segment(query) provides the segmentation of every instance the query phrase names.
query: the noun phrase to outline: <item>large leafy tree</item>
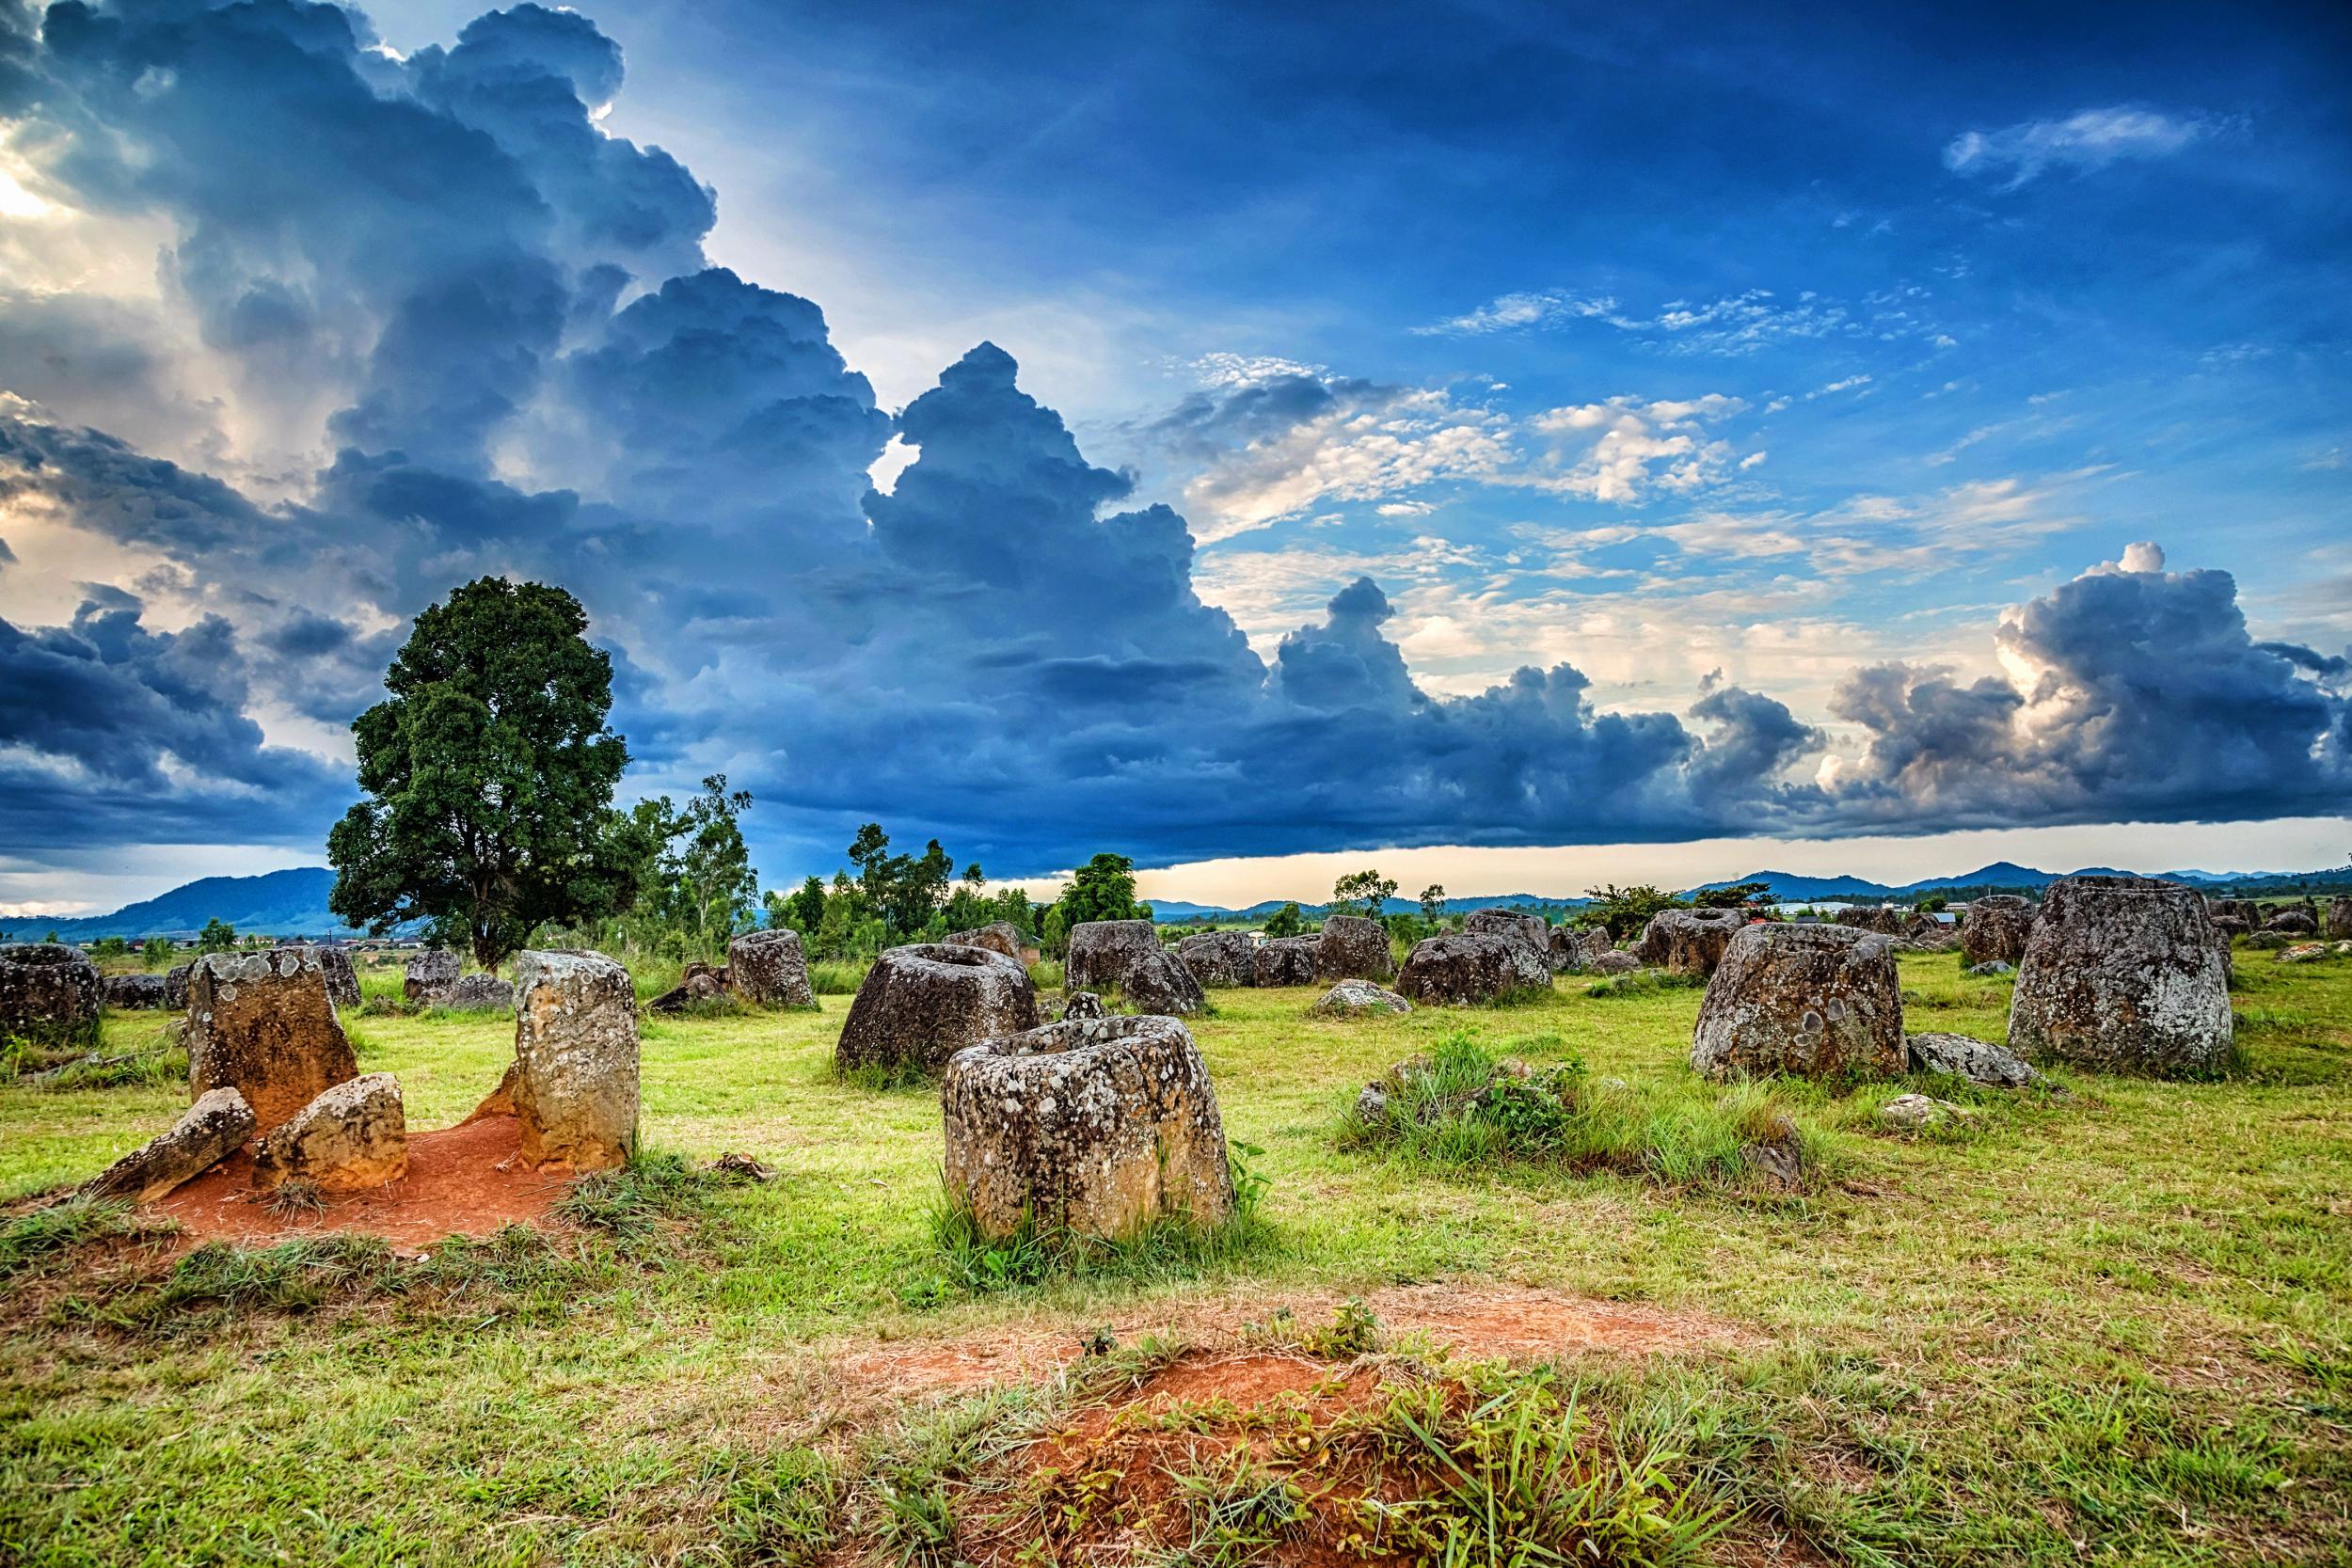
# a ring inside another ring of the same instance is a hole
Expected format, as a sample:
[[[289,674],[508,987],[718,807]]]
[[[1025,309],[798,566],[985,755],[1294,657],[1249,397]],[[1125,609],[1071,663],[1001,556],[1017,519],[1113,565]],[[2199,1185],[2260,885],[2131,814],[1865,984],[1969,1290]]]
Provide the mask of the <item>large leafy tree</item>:
[[[691,798],[682,811],[675,809],[666,796],[639,805],[634,820],[658,832],[661,845],[650,881],[640,880],[641,888],[650,889],[659,917],[668,926],[685,934],[698,950],[716,953],[735,932],[748,927],[757,908],[757,882],[739,820],[753,802],[749,791],[729,791],[724,774],[706,777],[701,793]]]
[[[328,834],[328,858],[340,875],[328,902],[336,914],[379,932],[421,917],[461,928],[477,962],[489,969],[520,948],[542,923],[592,918],[627,904],[641,870],[611,802],[628,759],[625,742],[606,725],[612,700],[611,658],[585,641],[585,610],[563,589],[485,577],[421,613],[386,676],[387,699],[360,715],[353,726],[363,796]]]
[[[1106,852],[1097,854],[1075,871],[1071,884],[1057,901],[1067,930],[1088,922],[1152,918],[1151,906],[1136,901],[1134,862],[1127,857]]]
[[[1333,887],[1333,913],[1345,913],[1360,903],[1362,914],[1376,918],[1382,913],[1386,901],[1396,894],[1399,884],[1395,879],[1383,877],[1375,868],[1369,868],[1339,878]]]

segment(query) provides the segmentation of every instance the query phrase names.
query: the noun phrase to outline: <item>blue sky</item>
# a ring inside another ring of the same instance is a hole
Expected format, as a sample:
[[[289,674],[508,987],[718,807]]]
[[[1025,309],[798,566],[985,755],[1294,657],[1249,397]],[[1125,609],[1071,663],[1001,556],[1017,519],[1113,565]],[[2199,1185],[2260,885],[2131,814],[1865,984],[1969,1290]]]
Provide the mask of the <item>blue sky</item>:
[[[771,880],[827,867],[865,816],[1028,877],[1099,847],[1136,854],[1170,895],[1242,895],[1375,848],[1466,891],[1867,856],[1915,876],[2010,841],[2053,862],[2287,863],[2343,852],[2351,600],[2352,27],[2338,8],[1923,8],[1763,14],[1751,8],[903,8],[638,4],[494,16],[435,2],[370,10],[129,0],[0,23],[0,610],[17,698],[0,705],[0,907],[108,902],[199,872],[307,863],[350,788],[342,734],[408,614],[484,569],[564,580],[619,657],[635,788],[676,790],[718,768],[759,795],[753,837]]]

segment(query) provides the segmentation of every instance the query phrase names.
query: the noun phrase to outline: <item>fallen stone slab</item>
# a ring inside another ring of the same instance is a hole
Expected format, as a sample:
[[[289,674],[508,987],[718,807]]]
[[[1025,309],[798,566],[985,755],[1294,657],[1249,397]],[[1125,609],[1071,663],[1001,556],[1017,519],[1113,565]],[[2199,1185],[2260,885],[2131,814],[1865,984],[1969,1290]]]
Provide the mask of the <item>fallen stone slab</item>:
[[[2044,1083],[2043,1076],[2007,1048],[1950,1032],[1926,1032],[1905,1036],[1906,1050],[1913,1070],[1945,1073],[1991,1086],[2013,1088]]]
[[[290,1181],[306,1181],[323,1192],[357,1191],[396,1180],[406,1173],[407,1142],[403,1098],[396,1079],[389,1073],[370,1073],[328,1088],[290,1119],[266,1133],[256,1146],[251,1181],[258,1188],[273,1188]]]
[[[236,1088],[224,1086],[200,1094],[169,1130],[120,1159],[79,1189],[83,1195],[93,1197],[121,1197],[135,1203],[153,1202],[207,1170],[243,1146],[256,1129],[253,1112]]]

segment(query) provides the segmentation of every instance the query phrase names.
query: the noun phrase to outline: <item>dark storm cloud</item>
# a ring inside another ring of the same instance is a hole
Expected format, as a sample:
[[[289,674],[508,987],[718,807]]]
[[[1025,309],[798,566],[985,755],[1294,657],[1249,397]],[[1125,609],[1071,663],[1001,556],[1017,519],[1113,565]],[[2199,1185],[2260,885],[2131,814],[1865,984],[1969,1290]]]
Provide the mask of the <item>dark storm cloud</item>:
[[[176,633],[153,632],[142,626],[140,601],[118,589],[101,588],[78,607],[67,626],[24,629],[0,619],[0,834],[14,846],[66,846],[87,843],[92,829],[118,833],[134,813],[150,817],[151,836],[218,835],[225,816],[238,823],[235,842],[307,841],[318,809],[345,791],[342,772],[297,750],[270,746],[246,711],[251,700],[235,633],[226,620],[211,615]]]
[[[760,798],[750,825],[771,872],[832,862],[856,821],[880,816],[902,835],[936,832],[1000,875],[1049,871],[1109,847],[1147,861],[1403,844],[1526,845],[1772,832],[1886,832],[2135,813],[2256,815],[2343,800],[2347,749],[2341,660],[2249,641],[2224,575],[2107,572],[2025,606],[2000,633],[2029,684],[1896,666],[1855,673],[1836,704],[1868,750],[1826,784],[1788,783],[1825,738],[1770,695],[1711,686],[1688,714],[1597,712],[1575,667],[1526,668],[1473,697],[1433,696],[1411,677],[1380,585],[1356,579],[1262,660],[1227,613],[1199,598],[1186,521],[1165,505],[1128,509],[1130,477],[1089,463],[1059,415],[1021,390],[1012,356],[980,343],[894,420],[833,344],[819,306],[705,263],[713,197],[667,154],[600,134],[590,115],[621,88],[620,52],[580,15],[527,6],[475,21],[453,46],[391,59],[344,10],[269,0],[219,8],[186,0],[53,7],[36,47],[0,28],[0,78],[47,177],[88,208],[168,218],[166,297],[231,373],[247,424],[302,420],[303,481],[247,494],[197,457],[170,463],[84,422],[139,402],[168,353],[130,328],[61,315],[0,324],[0,388],[23,391],[26,352],[66,356],[34,388],[61,419],[0,410],[0,504],[35,501],[160,564],[134,586],[195,614],[185,631],[151,632],[134,594],[94,588],[60,626],[0,627],[1,823],[21,843],[317,840],[349,785],[343,769],[264,742],[257,712],[339,724],[368,703],[410,616],[459,582],[490,572],[559,582],[580,595],[615,658],[616,714],[649,785],[674,789],[721,768]],[[1147,433],[1165,450],[1216,455],[1400,393],[1366,384],[1283,374],[1189,400]],[[919,452],[884,494],[866,476],[894,432]]]

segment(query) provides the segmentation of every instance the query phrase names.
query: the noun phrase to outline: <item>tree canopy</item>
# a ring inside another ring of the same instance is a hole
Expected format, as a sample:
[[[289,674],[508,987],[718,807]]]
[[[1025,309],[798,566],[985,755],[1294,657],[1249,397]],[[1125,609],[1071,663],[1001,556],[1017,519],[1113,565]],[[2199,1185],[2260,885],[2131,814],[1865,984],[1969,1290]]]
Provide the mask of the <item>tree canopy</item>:
[[[1395,879],[1382,877],[1375,867],[1342,876],[1335,883],[1333,890],[1333,913],[1346,913],[1352,906],[1361,904],[1361,914],[1377,918],[1382,912],[1387,899],[1396,894],[1399,884]]]
[[[558,587],[484,577],[421,612],[386,676],[387,698],[362,713],[353,725],[362,798],[331,830],[326,849],[339,876],[328,903],[337,915],[379,933],[420,917],[461,928],[477,962],[490,969],[525,944],[542,923],[578,921],[627,904],[639,874],[611,803],[628,757],[624,740],[606,725],[612,704],[612,660],[585,640],[587,615],[576,598]]]

